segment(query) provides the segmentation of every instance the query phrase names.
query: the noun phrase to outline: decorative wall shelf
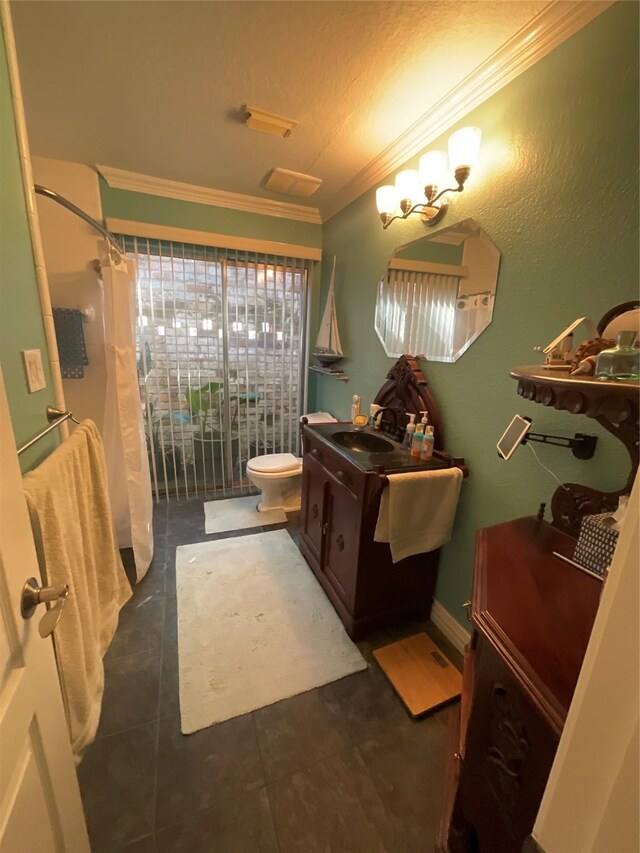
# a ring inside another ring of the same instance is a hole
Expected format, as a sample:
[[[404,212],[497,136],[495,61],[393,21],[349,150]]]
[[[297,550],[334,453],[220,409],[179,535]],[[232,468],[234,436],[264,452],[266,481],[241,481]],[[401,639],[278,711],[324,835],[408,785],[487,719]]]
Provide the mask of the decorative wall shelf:
[[[325,375],[331,376],[340,381],[344,381],[345,382],[349,381],[349,375],[341,371],[337,371],[319,367],[313,365],[309,365],[308,369],[314,372]]]
[[[615,510],[619,497],[630,492],[638,468],[639,456],[638,434],[640,402],[640,384],[631,382],[599,380],[593,377],[571,376],[568,371],[548,371],[539,365],[513,368],[510,375],[518,381],[518,394],[527,400],[575,414],[582,414],[592,418],[623,443],[630,455],[631,471],[626,486],[617,492],[605,493],[577,484],[565,484],[568,488],[557,488],[552,501],[553,525],[574,535],[578,535],[582,516],[589,514],[595,514]]]

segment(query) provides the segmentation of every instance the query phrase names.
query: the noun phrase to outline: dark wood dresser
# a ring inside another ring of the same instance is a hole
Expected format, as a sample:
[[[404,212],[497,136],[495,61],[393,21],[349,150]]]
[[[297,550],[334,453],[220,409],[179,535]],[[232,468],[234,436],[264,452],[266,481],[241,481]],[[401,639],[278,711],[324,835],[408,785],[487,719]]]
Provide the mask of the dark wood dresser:
[[[554,556],[553,551],[572,557],[576,539],[535,517],[526,517],[481,530],[477,534],[472,607],[473,637],[465,658],[462,703],[451,711],[450,745],[438,850],[461,853],[518,853],[533,827],[589,639],[602,588],[601,581]]]
[[[572,559],[583,516],[615,510],[620,496],[629,494],[640,463],[638,441],[640,390],[637,382],[601,380],[535,365],[512,369],[520,397],[557,410],[594,419],[627,447],[631,464],[627,482],[612,493],[569,482],[556,489],[551,504],[553,525],[531,516],[477,531],[471,615],[473,626],[472,641],[465,657],[461,703],[452,711],[443,800],[436,850],[445,853],[519,853],[533,828],[584,657],[602,591],[602,580],[554,556],[554,551]],[[636,300],[613,307],[598,322],[598,334],[605,337],[609,323],[639,306]]]

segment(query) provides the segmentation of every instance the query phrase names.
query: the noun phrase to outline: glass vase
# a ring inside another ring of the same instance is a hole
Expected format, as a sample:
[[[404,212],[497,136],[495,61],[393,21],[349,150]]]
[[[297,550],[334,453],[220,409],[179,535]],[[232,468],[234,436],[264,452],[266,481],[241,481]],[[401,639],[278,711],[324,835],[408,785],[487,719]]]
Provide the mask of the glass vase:
[[[617,336],[617,343],[615,347],[604,350],[597,355],[595,374],[597,378],[604,380],[638,381],[640,377],[640,351],[636,345],[637,331],[620,331]]]

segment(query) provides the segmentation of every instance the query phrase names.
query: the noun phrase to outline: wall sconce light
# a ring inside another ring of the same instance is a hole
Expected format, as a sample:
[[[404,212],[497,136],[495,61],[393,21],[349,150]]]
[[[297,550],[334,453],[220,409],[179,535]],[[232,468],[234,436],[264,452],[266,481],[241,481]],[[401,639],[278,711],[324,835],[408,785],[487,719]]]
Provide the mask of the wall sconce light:
[[[478,155],[482,133],[480,129],[475,127],[466,127],[455,132],[449,139],[448,146],[449,151],[448,159],[457,183],[457,187],[438,190],[445,181],[447,168],[447,154],[442,151],[429,151],[420,158],[418,170],[405,170],[398,173],[395,180],[395,185],[382,186],[376,190],[376,205],[385,230],[395,219],[405,219],[414,213],[419,213],[426,225],[433,226],[443,218],[448,208],[448,203],[446,199],[439,201],[447,192],[461,192]],[[427,201],[420,200],[423,194]]]

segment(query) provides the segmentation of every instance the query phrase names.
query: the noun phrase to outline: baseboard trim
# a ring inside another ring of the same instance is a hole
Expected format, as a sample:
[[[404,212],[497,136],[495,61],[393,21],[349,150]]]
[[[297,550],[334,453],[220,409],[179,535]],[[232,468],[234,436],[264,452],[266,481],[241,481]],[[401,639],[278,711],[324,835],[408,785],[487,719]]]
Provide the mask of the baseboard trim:
[[[449,612],[439,601],[434,599],[432,605],[430,617],[431,621],[445,636],[454,646],[459,652],[464,653],[465,646],[470,642],[471,636],[470,632],[463,627]]]

